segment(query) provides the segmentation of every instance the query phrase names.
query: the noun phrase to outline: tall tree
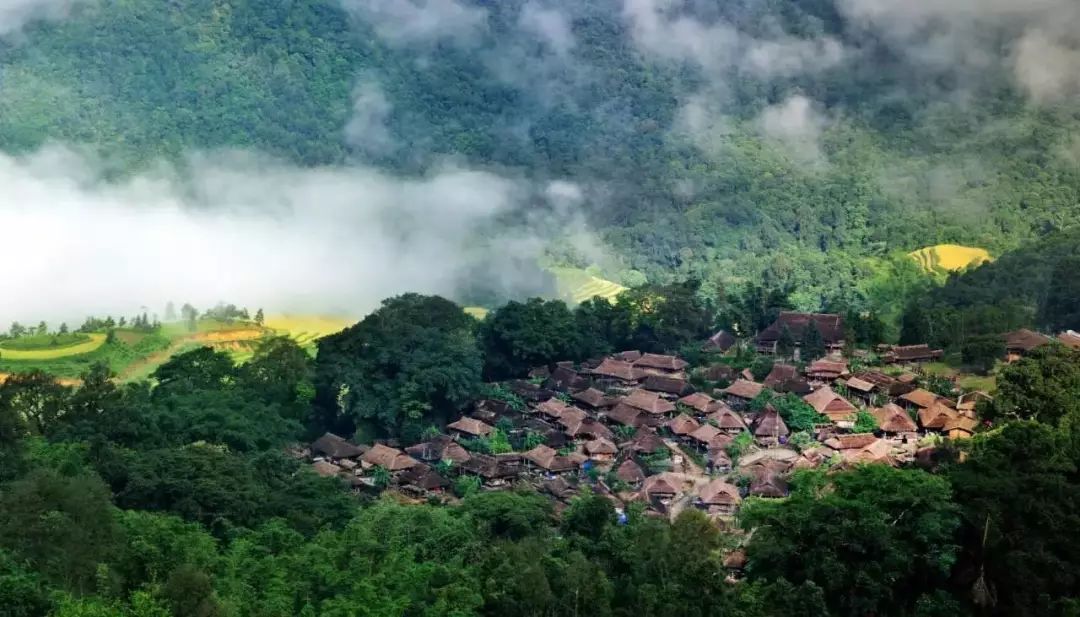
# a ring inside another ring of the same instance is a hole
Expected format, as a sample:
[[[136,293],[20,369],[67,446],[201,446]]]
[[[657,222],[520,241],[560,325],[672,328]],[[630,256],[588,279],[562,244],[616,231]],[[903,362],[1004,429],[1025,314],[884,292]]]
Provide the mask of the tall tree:
[[[319,340],[316,364],[317,404],[330,426],[343,419],[356,423],[371,422],[387,433],[419,436],[425,426],[442,423],[470,403],[480,384],[482,358],[474,331],[475,321],[454,303],[439,297],[406,294],[384,301],[382,307],[354,326]]]
[[[1002,368],[997,377],[998,391],[994,406],[987,409],[989,413],[1015,418],[1034,419],[1047,424],[1056,424],[1066,418],[1080,428],[1080,350],[1072,350],[1062,345],[1052,344],[1041,346],[1020,360]]]
[[[947,480],[918,470],[901,470],[877,464],[830,476],[817,472],[804,472],[796,476],[790,499],[780,502],[756,502],[744,507],[740,519],[746,528],[755,530],[747,548],[750,562],[747,570],[754,581],[786,580],[797,585],[810,581],[822,589],[829,609],[838,615],[910,615],[918,599],[945,586],[956,552],[952,536],[961,521]]]
[[[512,301],[489,314],[480,327],[480,340],[485,359],[484,373],[486,378],[494,380],[523,376],[528,369],[562,360],[579,360],[582,356],[582,342],[574,315],[563,301],[534,298],[522,303]]]
[[[826,354],[826,345],[822,334],[816,322],[812,320],[804,330],[800,347],[802,360],[809,361],[820,358]]]

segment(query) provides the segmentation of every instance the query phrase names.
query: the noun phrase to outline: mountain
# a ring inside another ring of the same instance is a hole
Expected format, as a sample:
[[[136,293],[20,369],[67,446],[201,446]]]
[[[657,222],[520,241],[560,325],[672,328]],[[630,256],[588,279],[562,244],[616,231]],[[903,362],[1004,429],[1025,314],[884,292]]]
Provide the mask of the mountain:
[[[996,255],[1072,223],[1080,209],[1080,149],[1075,56],[1063,27],[1077,18],[1072,3],[1051,1],[1013,10],[994,2],[978,11],[961,2],[884,7],[866,0],[703,1],[609,0],[410,1],[356,0],[265,3],[241,0],[78,2],[65,17],[28,22],[0,48],[0,147],[11,153],[28,153],[50,142],[81,144],[104,154],[117,177],[196,150],[236,148],[271,154],[301,166],[364,164],[405,176],[428,173],[449,157],[464,165],[533,179],[573,181],[584,192],[583,214],[610,251],[603,266],[618,283],[634,269],[657,282],[692,274],[713,284],[757,280],[794,290],[800,308],[816,308],[838,297],[866,298],[864,282],[893,254],[947,242],[983,248]],[[563,265],[586,267],[597,260],[578,249],[560,254]],[[1062,57],[1037,78],[1039,44]]]

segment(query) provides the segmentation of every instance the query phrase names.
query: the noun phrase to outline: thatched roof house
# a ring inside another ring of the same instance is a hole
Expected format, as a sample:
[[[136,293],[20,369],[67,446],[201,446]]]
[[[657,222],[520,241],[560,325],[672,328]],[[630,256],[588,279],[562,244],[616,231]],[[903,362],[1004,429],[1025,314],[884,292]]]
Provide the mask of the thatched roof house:
[[[397,449],[389,447],[383,444],[375,444],[361,457],[361,461],[368,465],[374,465],[382,467],[390,471],[402,471],[410,468],[418,464],[417,460]]]
[[[349,442],[340,436],[327,432],[310,445],[310,452],[315,456],[324,456],[331,459],[351,459],[359,457],[364,453],[365,449]]]

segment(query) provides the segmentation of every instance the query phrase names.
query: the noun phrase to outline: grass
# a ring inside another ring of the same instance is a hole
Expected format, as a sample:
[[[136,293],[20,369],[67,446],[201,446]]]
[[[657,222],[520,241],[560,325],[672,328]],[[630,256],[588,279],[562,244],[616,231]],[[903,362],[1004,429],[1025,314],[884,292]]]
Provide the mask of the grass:
[[[78,345],[91,340],[88,335],[81,333],[66,333],[62,334],[51,334],[24,336],[12,339],[0,340],[0,351],[4,350],[29,351],[47,349],[56,349]]]
[[[909,253],[926,273],[931,273],[942,271],[958,271],[970,265],[977,265],[991,260],[990,254],[985,249],[951,244],[942,244],[923,248]]]
[[[6,341],[0,345],[0,361],[44,361],[60,359],[65,357],[89,354],[95,351],[105,343],[106,334],[83,334],[84,340],[63,346],[54,347],[46,345],[21,349],[15,349],[8,346],[12,341]],[[26,338],[46,340],[50,337],[35,337]]]
[[[613,282],[597,277],[582,269],[563,267],[554,267],[549,269],[556,278],[559,294],[569,301],[575,303],[580,303],[595,297],[600,297],[612,300],[628,288]]]
[[[482,307],[470,306],[463,309],[465,313],[479,320],[484,320],[489,312],[489,309]]]

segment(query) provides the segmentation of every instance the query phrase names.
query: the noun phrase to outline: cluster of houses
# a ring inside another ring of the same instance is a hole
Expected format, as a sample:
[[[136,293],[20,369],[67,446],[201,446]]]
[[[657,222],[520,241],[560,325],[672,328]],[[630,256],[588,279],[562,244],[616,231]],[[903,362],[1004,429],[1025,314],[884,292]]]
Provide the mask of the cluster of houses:
[[[358,446],[330,433],[311,444],[307,453],[317,474],[344,478],[357,488],[391,486],[398,491],[421,498],[444,494],[457,476],[474,476],[483,488],[497,491],[525,481],[563,505],[584,486],[613,500],[618,508],[637,501],[658,516],[673,516],[685,508],[699,508],[720,521],[734,515],[745,497],[778,498],[788,494],[787,479],[798,469],[872,463],[898,465],[919,457],[919,442],[931,433],[958,439],[972,434],[977,425],[975,407],[985,393],[946,398],[919,387],[917,374],[902,369],[853,371],[837,352],[842,346],[843,327],[837,316],[786,313],[754,343],[761,353],[776,352],[772,333],[783,326],[793,331],[816,322],[832,354],[803,367],[778,362],[760,383],[747,371],[738,372],[724,362],[698,369],[694,382],[712,387],[694,388],[687,362],[679,357],[627,351],[584,363],[563,362],[533,370],[527,379],[502,384],[513,396],[479,401],[467,414],[446,426],[446,432],[401,449],[387,442]],[[750,404],[766,390],[798,396],[818,413],[821,422],[795,442],[782,414],[771,405]],[[941,354],[924,346],[886,348],[881,356],[898,365],[932,359]],[[498,431],[506,432],[509,442],[530,444],[523,451],[492,454],[475,447]],[[874,432],[854,432],[859,412],[871,413],[878,427]],[[722,351],[734,344],[732,337],[719,333],[705,344],[710,351]]]

